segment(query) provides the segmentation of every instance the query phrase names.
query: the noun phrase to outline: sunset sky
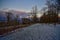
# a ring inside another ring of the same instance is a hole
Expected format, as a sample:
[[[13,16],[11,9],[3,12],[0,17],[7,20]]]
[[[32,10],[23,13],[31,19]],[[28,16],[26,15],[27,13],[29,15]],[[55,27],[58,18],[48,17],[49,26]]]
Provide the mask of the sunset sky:
[[[45,6],[46,0],[0,0],[0,9],[11,9],[18,10],[31,11],[32,7],[36,5],[37,5],[38,9],[39,10]]]

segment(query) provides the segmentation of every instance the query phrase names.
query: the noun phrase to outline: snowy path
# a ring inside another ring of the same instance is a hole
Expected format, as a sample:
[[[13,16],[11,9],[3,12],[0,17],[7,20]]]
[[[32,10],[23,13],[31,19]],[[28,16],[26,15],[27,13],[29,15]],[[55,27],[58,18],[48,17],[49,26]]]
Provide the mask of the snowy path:
[[[50,24],[51,25],[45,24],[36,24],[25,28],[19,29],[18,29],[14,32],[10,34],[3,37],[0,37],[0,40],[60,40],[60,25],[57,24],[55,28],[54,25]]]

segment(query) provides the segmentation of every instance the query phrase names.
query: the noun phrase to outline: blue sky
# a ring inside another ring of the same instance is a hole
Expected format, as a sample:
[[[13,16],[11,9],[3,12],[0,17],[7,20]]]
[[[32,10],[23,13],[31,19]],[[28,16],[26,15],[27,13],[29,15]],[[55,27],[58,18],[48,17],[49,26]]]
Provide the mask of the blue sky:
[[[11,9],[16,9],[23,10],[30,11],[34,5],[38,5],[37,6],[39,10],[45,6],[45,1],[47,0],[0,0],[0,9],[10,8]]]

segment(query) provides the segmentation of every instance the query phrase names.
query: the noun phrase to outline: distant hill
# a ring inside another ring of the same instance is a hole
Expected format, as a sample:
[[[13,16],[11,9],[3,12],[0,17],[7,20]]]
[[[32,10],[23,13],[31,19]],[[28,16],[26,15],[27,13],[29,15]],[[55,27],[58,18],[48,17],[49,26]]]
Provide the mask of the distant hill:
[[[20,16],[19,17],[19,19],[24,18],[28,18],[26,17],[30,15],[30,14],[26,12],[13,10],[8,10],[9,13],[10,11],[13,15],[11,18],[11,20],[15,18],[16,15]],[[8,11],[4,10],[0,10],[0,21],[3,21],[1,20],[6,21],[7,20],[6,16],[6,12]]]

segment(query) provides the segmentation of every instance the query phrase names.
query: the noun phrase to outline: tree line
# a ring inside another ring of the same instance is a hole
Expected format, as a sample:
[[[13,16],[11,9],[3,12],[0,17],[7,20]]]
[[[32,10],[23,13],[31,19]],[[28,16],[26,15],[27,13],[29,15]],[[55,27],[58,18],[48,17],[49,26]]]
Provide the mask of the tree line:
[[[36,23],[58,23],[60,21],[58,19],[60,18],[58,16],[60,12],[60,0],[48,0],[46,1],[46,5],[47,7],[42,10],[44,11],[42,16],[39,18],[37,18],[37,14],[38,10],[37,12],[37,6],[36,6],[32,8],[32,12],[30,13],[32,17],[31,16],[32,21],[26,18],[21,18],[23,19],[22,22],[23,20],[22,24],[23,24]],[[9,25],[20,25],[21,23],[20,24],[19,20],[17,20],[19,17],[17,14],[15,18],[12,22],[11,17],[12,16],[14,15],[10,12],[6,12],[7,22],[4,23],[6,26],[6,24]],[[3,24],[3,23],[0,23],[0,25]],[[39,19],[40,19],[40,20],[39,21]]]

